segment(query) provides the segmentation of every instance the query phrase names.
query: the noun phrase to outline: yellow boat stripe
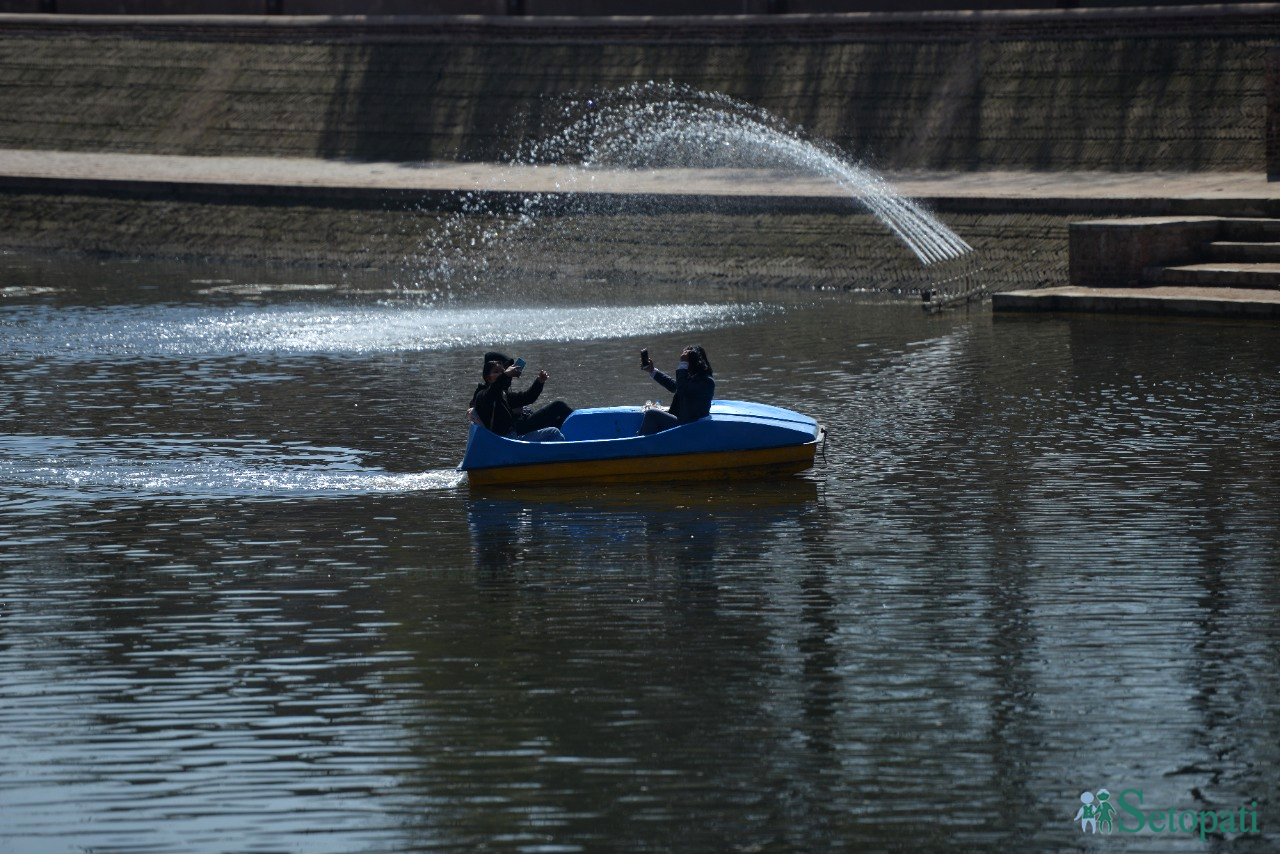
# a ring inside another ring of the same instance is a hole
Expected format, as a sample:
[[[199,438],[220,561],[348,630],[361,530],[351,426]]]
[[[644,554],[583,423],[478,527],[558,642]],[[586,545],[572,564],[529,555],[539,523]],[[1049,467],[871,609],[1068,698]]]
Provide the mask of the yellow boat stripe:
[[[766,472],[797,472],[812,467],[817,441],[778,448],[641,457],[620,458],[590,461],[575,461],[473,469],[466,473],[471,486],[543,482],[605,482],[625,480],[667,480],[706,479],[754,476]]]

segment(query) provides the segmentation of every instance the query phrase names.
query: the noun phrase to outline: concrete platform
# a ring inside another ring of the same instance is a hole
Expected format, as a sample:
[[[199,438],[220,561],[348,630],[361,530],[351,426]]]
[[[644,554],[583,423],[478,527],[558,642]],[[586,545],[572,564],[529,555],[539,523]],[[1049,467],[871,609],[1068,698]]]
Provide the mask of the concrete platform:
[[[433,195],[474,192],[502,194],[557,193],[699,196],[744,200],[764,198],[810,208],[832,202],[847,204],[848,192],[827,179],[775,171],[736,169],[666,169],[642,171],[586,170],[567,167],[453,162],[375,163],[297,158],[251,157],[211,157],[0,149],[0,189],[48,191],[134,193],[139,195],[218,196],[244,198],[304,197],[318,203],[358,199],[384,203],[400,199],[419,203]],[[1280,184],[1254,173],[949,172],[888,172],[883,177],[899,192],[941,212],[1159,216],[1171,214],[1280,217]]]
[[[1091,288],[1069,286],[993,294],[993,310],[997,312],[1049,312],[1127,314],[1280,320],[1280,291],[1231,288],[1162,287],[1142,288]]]

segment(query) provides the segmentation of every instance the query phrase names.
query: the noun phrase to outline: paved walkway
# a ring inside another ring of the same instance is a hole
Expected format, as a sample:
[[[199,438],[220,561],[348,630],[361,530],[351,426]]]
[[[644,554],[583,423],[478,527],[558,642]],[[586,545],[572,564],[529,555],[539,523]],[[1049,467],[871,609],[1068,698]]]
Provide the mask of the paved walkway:
[[[666,169],[647,171],[587,170],[560,166],[521,166],[486,163],[363,163],[310,159],[257,157],[202,157],[0,149],[0,186],[37,182],[68,187],[110,184],[148,186],[160,184],[218,186],[242,191],[294,189],[382,194],[394,191],[544,193],[560,192],[835,198],[848,192],[826,179],[759,170],[717,169]],[[1044,206],[1047,213],[1064,204],[1124,205],[1135,214],[1169,212],[1170,202],[1219,206],[1225,203],[1245,209],[1280,207],[1280,182],[1268,182],[1264,175],[1251,173],[1174,173],[904,172],[883,175],[900,194],[929,202],[985,202],[988,206],[1017,202]]]

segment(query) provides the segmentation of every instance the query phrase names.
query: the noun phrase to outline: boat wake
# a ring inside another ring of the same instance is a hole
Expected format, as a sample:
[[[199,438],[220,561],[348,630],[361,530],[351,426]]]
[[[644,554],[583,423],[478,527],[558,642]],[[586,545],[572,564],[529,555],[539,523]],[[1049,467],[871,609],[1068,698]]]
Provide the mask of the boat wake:
[[[216,443],[181,439],[80,439],[62,436],[4,435],[0,437],[0,510],[10,513],[125,494],[139,498],[204,500],[214,498],[269,500],[453,490],[463,482],[463,475],[452,468],[402,474],[360,464],[361,452],[344,448],[227,440]]]

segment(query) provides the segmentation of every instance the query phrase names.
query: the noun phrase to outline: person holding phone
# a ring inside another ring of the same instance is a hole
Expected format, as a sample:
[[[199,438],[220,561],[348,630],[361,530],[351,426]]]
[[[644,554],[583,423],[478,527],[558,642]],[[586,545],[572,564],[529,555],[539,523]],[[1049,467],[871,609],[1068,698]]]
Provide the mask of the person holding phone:
[[[530,406],[541,394],[549,376],[545,370],[540,370],[533,383],[523,392],[510,391],[512,380],[522,375],[524,360],[513,360],[501,352],[491,351],[486,353],[483,373],[484,381],[474,391],[468,413],[471,420],[500,435],[527,441],[557,441],[565,439],[560,428],[573,410],[566,402],[558,400],[535,411]]]
[[[647,348],[641,351],[641,369],[647,372],[654,380],[674,394],[669,410],[651,408],[646,410],[638,435],[647,435],[697,420],[709,415],[715,392],[715,382],[712,368],[703,346],[691,345],[682,350],[674,379],[660,371],[649,358]]]

